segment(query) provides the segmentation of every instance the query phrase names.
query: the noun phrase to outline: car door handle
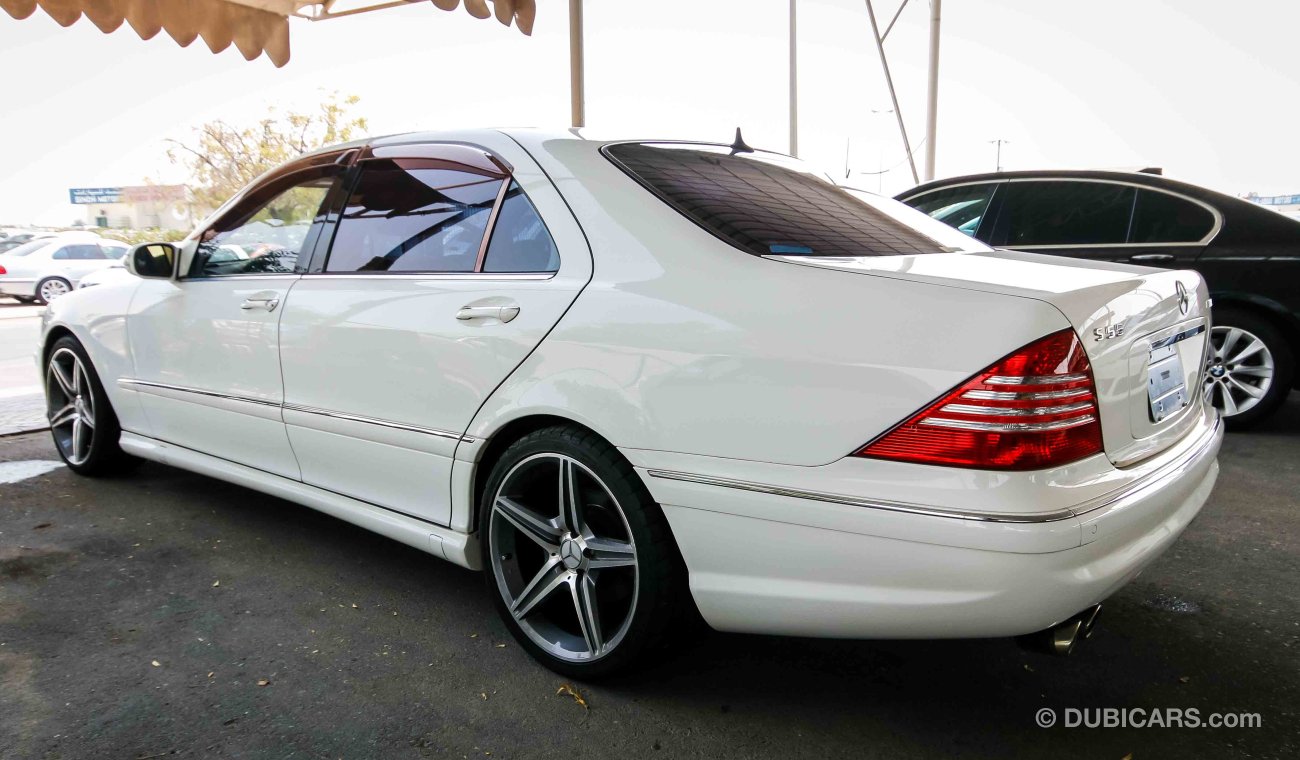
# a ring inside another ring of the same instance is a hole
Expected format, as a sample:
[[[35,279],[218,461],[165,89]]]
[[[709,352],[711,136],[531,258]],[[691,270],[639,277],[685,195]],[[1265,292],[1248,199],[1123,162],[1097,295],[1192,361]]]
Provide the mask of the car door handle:
[[[493,318],[505,323],[510,322],[518,316],[520,309],[518,305],[466,305],[457,312],[456,318],[462,321]]]
[[[272,294],[258,293],[249,297],[241,303],[240,307],[242,310],[263,309],[269,312],[275,311],[280,301],[278,294]]]
[[[1138,263],[1157,262],[1171,262],[1175,260],[1175,256],[1171,254],[1154,253],[1152,254],[1139,254],[1130,256],[1129,261]]]

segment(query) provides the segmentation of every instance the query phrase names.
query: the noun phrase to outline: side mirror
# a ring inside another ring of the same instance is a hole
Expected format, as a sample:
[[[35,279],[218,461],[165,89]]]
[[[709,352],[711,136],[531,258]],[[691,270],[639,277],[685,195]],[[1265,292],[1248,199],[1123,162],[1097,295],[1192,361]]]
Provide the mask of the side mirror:
[[[135,246],[129,250],[124,258],[125,267],[133,274],[145,278],[170,278],[173,273],[179,250],[175,245],[168,243],[146,243]]]

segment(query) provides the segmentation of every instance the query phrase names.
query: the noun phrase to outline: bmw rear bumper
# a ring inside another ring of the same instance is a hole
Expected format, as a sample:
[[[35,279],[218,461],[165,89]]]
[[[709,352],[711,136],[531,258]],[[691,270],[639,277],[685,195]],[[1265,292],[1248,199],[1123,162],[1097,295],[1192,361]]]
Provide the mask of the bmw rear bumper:
[[[781,488],[754,482],[638,468],[666,514],[688,566],[693,597],[706,620],[719,630],[820,637],[875,638],[953,638],[1012,636],[1044,629],[1113,594],[1165,551],[1200,511],[1215,484],[1223,429],[1211,411],[1182,442],[1145,464],[1141,474],[1121,488],[1067,507],[1039,513],[980,513],[893,503],[873,503],[868,498]]]
[[[18,278],[0,278],[0,296],[12,296],[33,297],[35,293],[36,280],[32,279],[19,279]]]

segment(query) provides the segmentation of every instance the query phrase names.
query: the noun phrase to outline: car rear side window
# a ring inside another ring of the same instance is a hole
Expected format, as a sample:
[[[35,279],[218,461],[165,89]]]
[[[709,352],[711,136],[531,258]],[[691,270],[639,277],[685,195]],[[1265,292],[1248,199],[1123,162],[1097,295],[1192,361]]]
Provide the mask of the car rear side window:
[[[325,272],[472,272],[476,268],[479,250],[503,179],[454,168],[448,162],[396,159],[367,161],[340,217]]]
[[[1136,190],[1132,186],[1100,182],[1072,181],[1025,181],[1007,183],[994,238],[996,243],[1014,248],[1020,246],[1124,244],[1127,239]]]
[[[733,154],[728,147],[686,143],[625,143],[608,145],[603,151],[621,168],[690,220],[733,246],[755,255],[850,256],[909,255],[953,250],[793,163],[782,165],[780,156],[749,151]]]
[[[499,211],[492,231],[483,266],[483,272],[508,273],[543,273],[556,271],[559,266],[558,250],[542,219],[518,183],[512,180]]]
[[[1139,190],[1137,196],[1130,243],[1187,243],[1200,241],[1211,232],[1215,223],[1214,215],[1206,208],[1194,202],[1165,193],[1148,190]]]
[[[937,220],[949,225],[970,236],[977,237],[994,193],[998,186],[995,182],[946,188],[930,192],[906,200],[907,205],[911,206]]]

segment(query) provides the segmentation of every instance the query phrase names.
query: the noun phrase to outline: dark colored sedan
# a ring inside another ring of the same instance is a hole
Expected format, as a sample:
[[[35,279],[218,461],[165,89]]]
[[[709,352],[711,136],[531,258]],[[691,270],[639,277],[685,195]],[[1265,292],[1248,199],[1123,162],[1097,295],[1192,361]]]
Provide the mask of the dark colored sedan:
[[[1196,270],[1206,278],[1214,301],[1214,325],[1205,394],[1235,428],[1251,425],[1273,412],[1294,386],[1294,360],[1300,347],[1300,222],[1242,199],[1148,173],[1105,171],[1035,171],[994,173],[951,178],[921,185],[898,196],[899,200],[993,246],[1100,260]]]

